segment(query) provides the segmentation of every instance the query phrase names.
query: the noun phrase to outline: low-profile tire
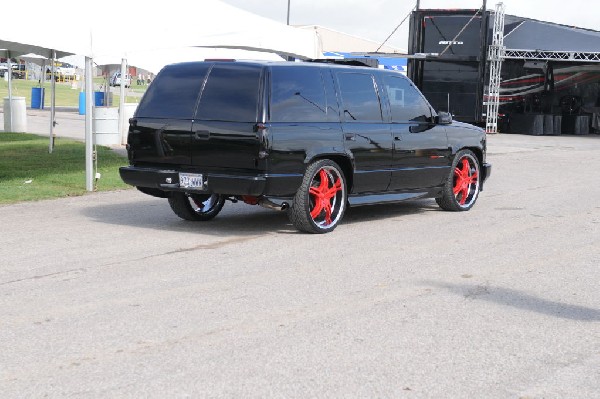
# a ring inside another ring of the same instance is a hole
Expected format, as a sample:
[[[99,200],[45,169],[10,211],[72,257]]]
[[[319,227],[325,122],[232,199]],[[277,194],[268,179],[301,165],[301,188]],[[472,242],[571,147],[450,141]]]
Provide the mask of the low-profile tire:
[[[343,217],[347,204],[346,181],[343,171],[333,160],[324,159],[311,163],[308,167],[303,177],[303,181],[294,198],[293,203],[288,212],[290,220],[298,230],[309,233],[326,233],[335,229]]]
[[[475,154],[469,150],[462,150],[457,153],[454,159],[450,172],[443,189],[442,198],[436,198],[437,204],[443,209],[449,211],[467,211],[475,204],[480,190],[480,168],[479,161]]]
[[[173,192],[168,199],[169,204],[174,213],[182,219],[190,221],[206,221],[212,219],[220,212],[224,205],[225,199],[222,195],[214,194],[200,195],[202,194],[191,194],[179,192]]]

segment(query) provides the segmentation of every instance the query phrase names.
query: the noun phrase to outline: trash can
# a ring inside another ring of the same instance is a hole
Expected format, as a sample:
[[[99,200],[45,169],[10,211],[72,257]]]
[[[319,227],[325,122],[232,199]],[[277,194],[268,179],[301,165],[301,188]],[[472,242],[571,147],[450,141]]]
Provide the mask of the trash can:
[[[94,106],[97,107],[112,106],[112,97],[113,99],[112,93],[109,93],[108,102],[105,99],[105,92],[94,92]],[[85,107],[86,109],[86,99],[85,92],[79,92],[79,115],[86,115]]]
[[[94,92],[94,105],[97,107],[105,106],[105,97],[104,92]]]
[[[85,115],[86,113],[86,100],[85,91],[83,91],[79,93],[79,115]]]
[[[98,107],[94,109],[92,123],[92,128],[94,135],[94,143],[100,145],[112,145],[121,144],[118,122],[119,114],[118,108],[104,107]]]
[[[42,87],[33,87],[31,93],[31,108],[34,109],[44,109],[44,103],[45,89]]]
[[[14,97],[13,95],[11,104],[8,97],[5,97],[3,106],[4,116],[4,132],[18,132],[22,133],[27,131],[26,101],[25,97]],[[12,110],[12,127],[11,124],[11,108]]]

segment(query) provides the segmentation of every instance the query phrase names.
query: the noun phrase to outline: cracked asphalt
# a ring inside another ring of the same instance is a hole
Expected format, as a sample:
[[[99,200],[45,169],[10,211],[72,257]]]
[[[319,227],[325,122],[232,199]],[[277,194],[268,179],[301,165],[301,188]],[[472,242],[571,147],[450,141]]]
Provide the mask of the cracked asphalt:
[[[284,213],[229,202],[214,221],[197,223],[181,221],[172,213],[166,201],[128,190],[0,207],[0,397],[5,398],[101,398],[114,397],[181,398],[349,397],[426,398],[600,398],[600,135],[544,137],[499,134],[489,137],[489,158],[494,170],[474,209],[465,213],[442,212],[432,200],[349,209],[341,225],[331,234],[317,236],[296,233]]]

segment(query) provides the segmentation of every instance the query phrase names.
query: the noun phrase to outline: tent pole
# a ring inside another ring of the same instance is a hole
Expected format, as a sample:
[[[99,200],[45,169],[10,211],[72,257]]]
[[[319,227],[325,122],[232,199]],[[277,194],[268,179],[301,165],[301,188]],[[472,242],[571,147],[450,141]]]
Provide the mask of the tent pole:
[[[121,64],[121,79],[120,90],[119,113],[119,121],[118,125],[119,127],[119,131],[120,143],[123,144],[127,140],[126,136],[125,123],[125,83],[127,74],[126,73],[126,68],[127,60],[123,57]]]
[[[93,59],[89,57],[85,57],[85,144],[86,186],[86,191],[93,191],[94,187],[93,174],[93,145],[92,122],[92,114],[93,94],[92,79]]]
[[[53,153],[54,143],[54,138],[55,116],[55,96],[56,84],[55,86],[56,80],[55,71],[56,55],[56,51],[52,49],[51,82],[51,99],[50,122],[49,145],[49,153]]]
[[[12,90],[12,67],[11,56],[10,52],[7,51],[8,81],[8,88],[9,110],[9,127],[8,131],[12,132],[13,130],[13,113]]]
[[[44,87],[45,82],[46,78],[46,60],[45,58],[42,62],[42,73],[40,79],[40,83],[41,87]],[[42,106],[43,108],[43,103]]]

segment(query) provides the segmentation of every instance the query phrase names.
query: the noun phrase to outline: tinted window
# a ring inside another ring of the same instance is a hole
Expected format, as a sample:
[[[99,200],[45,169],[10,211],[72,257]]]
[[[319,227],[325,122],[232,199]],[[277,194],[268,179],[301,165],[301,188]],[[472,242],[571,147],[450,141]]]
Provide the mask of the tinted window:
[[[422,96],[415,87],[411,85],[407,79],[400,76],[396,76],[384,75],[384,85],[388,95],[393,122],[412,121],[428,121],[431,115],[430,108]]]
[[[241,65],[216,65],[211,71],[202,94],[197,113],[197,119],[238,122],[255,122],[257,109],[260,76],[261,68]]]
[[[148,89],[137,109],[136,116],[141,117],[185,119],[191,119],[202,84],[210,64],[187,63],[168,66],[161,71]]]
[[[276,122],[323,122],[327,121],[325,94],[320,70],[316,68],[273,68],[272,72],[271,103],[271,121]]]
[[[381,109],[378,95],[374,84],[373,75],[365,73],[339,73],[338,75],[342,105],[342,110],[345,122],[380,122],[382,119]]]

